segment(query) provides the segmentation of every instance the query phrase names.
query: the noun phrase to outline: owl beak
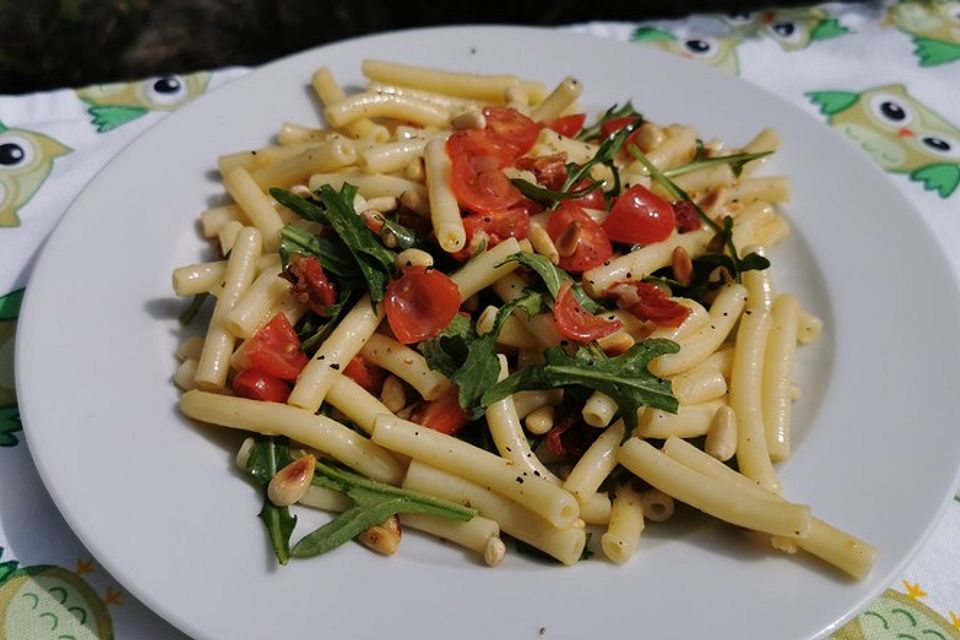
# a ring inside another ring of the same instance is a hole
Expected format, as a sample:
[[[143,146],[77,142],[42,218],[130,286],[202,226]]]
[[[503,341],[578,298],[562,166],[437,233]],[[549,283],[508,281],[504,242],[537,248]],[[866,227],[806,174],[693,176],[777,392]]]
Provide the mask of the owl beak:
[[[768,25],[772,23],[774,18],[774,13],[771,11],[765,11],[761,16],[761,23]]]
[[[902,138],[910,137],[914,137],[915,135],[912,130],[906,127],[903,127],[898,130],[897,135]]]

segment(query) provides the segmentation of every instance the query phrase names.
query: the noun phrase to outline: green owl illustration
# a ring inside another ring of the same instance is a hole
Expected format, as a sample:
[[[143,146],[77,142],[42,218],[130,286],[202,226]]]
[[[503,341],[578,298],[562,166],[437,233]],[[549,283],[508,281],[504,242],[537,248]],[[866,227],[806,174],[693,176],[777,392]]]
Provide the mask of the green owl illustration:
[[[960,181],[960,130],[909,95],[902,85],[890,85],[869,89],[860,93],[844,91],[815,91],[807,94],[826,116],[832,127],[855,143],[886,170],[893,173],[905,174],[913,181],[921,182],[925,189],[935,191],[945,199],[955,192]]]
[[[960,640],[960,632],[941,616],[931,609],[917,600],[889,588],[863,612],[832,636],[833,640],[894,640],[911,638],[929,640]]]
[[[18,210],[27,203],[50,173],[55,159],[73,150],[43,134],[16,128],[8,128],[0,121],[0,228],[20,226]]]
[[[725,15],[724,19],[734,32],[742,37],[747,37],[760,35],[771,38],[779,44],[784,51],[794,51],[806,48],[813,42],[836,37],[849,33],[849,29],[839,23],[839,21],[820,8],[798,8],[794,9],[773,9],[760,12],[735,12]]]
[[[114,637],[111,617],[104,602],[80,576],[59,566],[41,565],[19,568],[16,561],[0,562],[0,640],[22,640],[28,638],[32,640],[110,640]]]
[[[24,290],[22,289],[0,297],[0,447],[7,447],[16,445],[18,441],[14,434],[22,429],[15,397],[14,382],[14,363],[13,359],[14,339],[17,319]]]
[[[919,60],[921,66],[934,66],[960,60],[960,2],[937,2],[912,0],[899,2],[888,9],[888,17],[900,30],[912,36],[915,47],[915,54]]]
[[[736,49],[741,40],[735,37],[716,37],[704,35],[700,36],[679,37],[667,31],[649,26],[641,26],[636,29],[631,37],[631,41],[649,43],[686,58],[699,60],[735,75],[739,73],[739,66]]]
[[[150,111],[172,111],[200,95],[206,90],[210,77],[208,71],[183,76],[168,75],[130,83],[116,83],[87,87],[76,91],[79,98],[89,105],[88,111],[99,133],[107,132],[144,115]]]

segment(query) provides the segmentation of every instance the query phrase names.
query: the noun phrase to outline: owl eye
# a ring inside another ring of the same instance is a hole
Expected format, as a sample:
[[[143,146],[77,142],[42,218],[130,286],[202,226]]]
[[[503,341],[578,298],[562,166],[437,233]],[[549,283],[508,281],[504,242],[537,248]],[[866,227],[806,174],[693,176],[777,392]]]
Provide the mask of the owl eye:
[[[145,81],[142,87],[145,98],[149,101],[161,106],[172,106],[184,101],[188,93],[187,85],[181,77],[174,75],[168,75],[149,79]]]
[[[686,51],[695,56],[700,57],[708,57],[715,54],[717,49],[716,42],[711,38],[694,38],[685,40],[682,44]]]
[[[945,2],[940,8],[944,16],[949,20],[960,22],[960,2]]]
[[[914,118],[912,109],[899,98],[890,94],[879,94],[872,97],[869,102],[870,111],[881,123],[891,127],[899,128],[906,126],[912,122]]]
[[[960,158],[960,141],[953,137],[947,134],[939,132],[921,132],[917,134],[917,139],[924,150],[934,154],[945,158],[954,159]]]
[[[0,171],[20,169],[30,165],[34,160],[36,156],[35,148],[32,142],[28,138],[10,133],[0,134]]]
[[[772,35],[776,38],[784,42],[791,44],[802,44],[806,37],[807,31],[804,24],[790,20],[781,20],[772,23],[768,28]]]

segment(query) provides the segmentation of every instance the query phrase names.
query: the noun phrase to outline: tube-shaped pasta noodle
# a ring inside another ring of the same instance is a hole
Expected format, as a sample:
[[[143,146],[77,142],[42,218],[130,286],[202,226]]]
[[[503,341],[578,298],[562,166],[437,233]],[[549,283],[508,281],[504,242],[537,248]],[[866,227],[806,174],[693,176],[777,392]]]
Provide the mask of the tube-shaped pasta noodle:
[[[269,435],[283,435],[327,454],[360,473],[376,480],[398,485],[403,477],[403,468],[390,452],[345,426],[327,417],[284,404],[261,401],[194,390],[185,393],[181,398],[180,407],[185,415],[207,423]]]
[[[362,65],[362,72],[368,79],[387,84],[394,84],[417,89],[489,102],[503,105],[505,89],[520,85],[517,76],[510,75],[471,74],[452,72],[376,60],[365,60]]]
[[[447,110],[435,104],[408,96],[371,93],[358,93],[332,104],[325,109],[324,116],[333,127],[342,127],[358,120],[372,118],[390,118],[414,123],[424,126],[445,127],[449,125],[450,114]]]
[[[328,68],[324,67],[315,72],[311,79],[311,85],[323,105],[329,107],[347,97]],[[383,126],[375,123],[367,118],[361,118],[353,121],[346,125],[345,129],[352,137],[362,140],[373,140],[377,142],[384,142],[388,140],[390,135],[388,130]]]
[[[727,386],[725,378],[718,368],[701,365],[695,368],[679,374],[671,379],[671,385],[674,395],[682,406],[700,403],[724,396],[727,392]]]
[[[875,560],[877,551],[872,545],[830,525],[817,518],[811,518],[809,528],[806,533],[799,536],[787,534],[786,539],[812,554],[861,580],[868,574]],[[783,499],[757,486],[750,480],[721,462],[710,457],[689,443],[678,438],[670,438],[665,442],[663,451],[673,459],[703,475],[717,481],[736,485],[760,499],[766,499],[783,503]]]
[[[357,187],[359,194],[365,198],[372,198],[386,196],[401,198],[406,192],[411,191],[426,199],[426,189],[423,185],[400,177],[385,175],[373,175],[357,172],[336,174],[324,173],[312,175],[309,181],[309,189],[313,192],[325,184],[329,185],[336,190],[340,190],[345,182]]]
[[[785,202],[790,199],[790,183],[788,178],[783,176],[765,176],[763,177],[743,178],[728,188],[727,195],[727,200],[748,204],[759,201],[773,203]]]
[[[503,263],[509,256],[522,251],[517,239],[511,237],[503,241],[495,247],[476,256],[468,262],[460,269],[449,276],[455,282],[461,291],[461,301],[465,300],[484,289],[519,267],[519,263],[515,261]]]
[[[323,142],[333,133],[330,130],[313,128],[298,124],[289,122],[284,122],[277,134],[277,143],[283,146]]]
[[[429,199],[432,225],[440,247],[450,253],[455,253],[465,247],[466,235],[459,206],[451,186],[451,161],[446,149],[446,140],[437,138],[427,143],[424,154],[424,163],[426,174],[427,193]]]
[[[520,391],[512,394],[518,415],[523,418],[533,411],[545,406],[553,406],[558,405],[562,402],[563,394],[562,388],[548,391],[537,390],[525,391]]]
[[[730,405],[737,417],[737,450],[736,457],[741,473],[773,493],[779,493],[780,486],[767,449],[762,407],[762,391],[764,352],[771,321],[769,312],[765,309],[762,296],[749,296],[738,328],[730,381]],[[742,275],[748,289],[758,290],[758,286],[748,282],[759,274],[755,271],[748,271]]]
[[[788,457],[790,453],[792,372],[796,349],[800,312],[800,304],[794,296],[784,294],[777,297],[772,306],[772,324],[768,337],[764,357],[762,389],[762,411],[766,442],[769,454],[774,461],[782,460]]]
[[[358,155],[355,146],[344,138],[334,138],[326,142],[315,145],[293,156],[270,165],[258,168],[249,174],[262,189],[268,190],[272,187],[285,187],[306,181],[313,174],[334,171],[357,163]]]
[[[374,307],[368,294],[361,298],[323,343],[302,372],[288,399],[288,403],[314,412],[318,410],[335,378],[334,374],[346,367],[350,360],[358,354],[363,345],[375,331],[384,316],[384,304],[379,304]]]
[[[366,93],[412,97],[419,100],[432,103],[445,109],[451,114],[469,107],[478,108],[484,106],[483,102],[466,98],[452,96],[430,91],[426,91],[407,87],[376,82],[368,82],[366,89]]]
[[[564,78],[544,100],[532,111],[531,118],[537,122],[558,118],[570,107],[574,106],[582,93],[583,85],[577,79],[568,76]]]
[[[254,335],[261,324],[267,319],[267,315],[273,306],[290,287],[290,283],[280,278],[281,266],[278,258],[274,266],[261,272],[253,283],[244,293],[224,320],[225,328],[239,338],[245,339]]]
[[[461,475],[466,479],[491,488],[495,492],[528,508],[558,527],[571,526],[579,516],[579,506],[573,496],[558,486],[525,470],[514,463],[456,438],[393,416],[381,415],[376,418],[372,438],[375,443],[429,465]]]
[[[664,129],[666,136],[662,143],[646,154],[648,160],[659,169],[668,169],[690,162],[696,153],[697,133],[694,128],[681,125],[670,125]]]
[[[334,381],[325,398],[325,402],[337,409],[365,432],[372,433],[376,415],[393,413],[386,405],[356,382],[348,377],[339,373],[334,376]]]
[[[365,173],[377,174],[390,173],[402,170],[412,162],[423,157],[428,140],[421,138],[404,140],[372,146],[359,152],[359,156],[362,161],[362,168]]]
[[[697,509],[727,522],[750,529],[778,535],[803,535],[809,530],[809,507],[786,502],[777,502],[759,497],[733,483],[722,483],[715,481],[675,460],[646,442],[637,438],[630,438],[620,447],[619,460],[622,465],[657,489]]]
[[[575,496],[581,502],[595,493],[602,483],[617,465],[618,449],[624,437],[625,427],[622,419],[612,424],[596,439],[576,463],[564,482],[563,487]]]
[[[581,414],[585,422],[592,427],[602,428],[607,427],[612,419],[619,409],[617,403],[611,398],[605,394],[599,391],[594,391],[585,403],[582,409]]]
[[[229,172],[224,179],[224,185],[231,196],[242,209],[254,226],[259,229],[263,237],[263,245],[266,252],[275,252],[279,244],[279,233],[285,224],[274,207],[271,199],[266,196],[251,176],[249,172],[241,167],[237,167]]]
[[[584,289],[591,297],[598,298],[611,286],[620,281],[639,281],[659,269],[670,264],[675,247],[683,247],[693,259],[705,253],[707,244],[715,233],[708,228],[682,234],[674,232],[665,241],[650,244],[612,260],[607,264],[590,269],[583,274]]]
[[[601,550],[608,559],[619,564],[623,564],[633,556],[638,546],[640,537],[644,528],[644,514],[639,492],[633,487],[633,483],[627,481],[616,488],[612,504],[608,526],[601,538]]]
[[[560,479],[547,469],[531,449],[522,427],[512,396],[509,395],[501,400],[486,406],[485,415],[491,437],[501,457],[512,462],[520,468],[537,477],[543,478],[557,485],[561,484]],[[501,354],[497,356],[501,367],[498,381],[506,378],[509,374],[506,356]]]
[[[735,183],[735,177],[729,164],[721,164],[679,175],[673,178],[675,185],[692,196],[703,193],[721,187],[728,187]]]
[[[714,399],[702,403],[681,405],[676,413],[670,413],[662,410],[649,407],[643,410],[634,433],[637,437],[662,439],[672,435],[683,438],[692,438],[702,436],[706,434],[717,410],[724,405],[724,401],[720,399]]]
[[[781,141],[779,134],[774,130],[769,128],[765,128],[758,133],[748,144],[743,147],[742,151],[746,153],[758,153],[771,151],[775,151],[780,147]],[[769,159],[769,155],[765,157],[744,164],[741,170],[741,177],[747,177],[751,175]]]
[[[412,386],[426,400],[435,400],[445,394],[451,387],[450,381],[440,372],[429,367],[424,356],[417,351],[383,334],[373,333],[361,349],[359,354],[369,362],[389,371]]]
[[[504,532],[543,551],[565,564],[572,564],[579,559],[586,542],[585,529],[574,526],[557,528],[530,510],[487,489],[483,486],[453,473],[449,473],[414,460],[410,464],[402,487],[436,496],[475,508],[483,516],[496,521]]]
[[[677,374],[700,364],[719,348],[736,323],[746,302],[746,290],[743,285],[733,282],[721,287],[709,311],[710,322],[692,335],[680,342],[680,351],[673,354],[664,354],[650,361],[649,370],[657,376],[665,377]]]
[[[666,326],[662,327],[657,327],[649,334],[648,338],[656,338],[672,340],[676,341],[690,335],[707,324],[710,318],[709,313],[702,305],[694,300],[687,298],[679,298],[675,301],[691,310],[690,312],[680,325],[673,327]]]
[[[211,318],[195,378],[198,387],[207,390],[221,390],[225,386],[229,368],[228,363],[236,341],[236,337],[226,329],[225,320],[236,304],[243,292],[249,287],[253,280],[258,259],[262,249],[261,233],[253,227],[245,227],[240,233],[226,266],[223,290],[219,296]]]
[[[224,205],[226,206],[213,207],[204,211],[200,216],[201,226],[204,237],[209,238],[213,238],[218,237],[221,228],[227,223],[236,220],[246,223],[249,223],[241,208],[235,204]]]
[[[435,536],[453,543],[482,555],[486,550],[491,538],[498,538],[500,534],[500,527],[494,520],[478,515],[465,522],[457,521],[442,517],[423,514],[409,513],[399,514],[401,525],[415,529]]]

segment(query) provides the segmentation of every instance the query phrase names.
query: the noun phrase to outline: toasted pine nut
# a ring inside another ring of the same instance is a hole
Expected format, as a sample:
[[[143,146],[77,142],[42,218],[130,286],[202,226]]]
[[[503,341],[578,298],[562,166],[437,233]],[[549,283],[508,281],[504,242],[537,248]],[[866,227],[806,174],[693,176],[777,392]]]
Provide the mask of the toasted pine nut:
[[[732,408],[728,406],[721,406],[717,410],[708,429],[704,446],[704,451],[715,458],[724,462],[730,459],[736,453],[737,433],[736,417]]]
[[[414,248],[410,248],[400,252],[395,259],[395,267],[401,270],[406,267],[418,266],[429,267],[433,267],[433,258],[431,254],[422,250]]]
[[[724,185],[720,185],[706,193],[697,203],[702,210],[709,215],[715,214],[725,203],[728,196],[728,188]]]
[[[380,399],[383,403],[391,412],[396,413],[402,410],[406,405],[406,392],[402,382],[395,376],[391,374],[386,377],[381,390]]]
[[[308,454],[291,462],[277,473],[270,481],[267,488],[267,496],[274,505],[281,507],[292,505],[300,499],[310,485],[314,475],[316,459],[312,454]]]
[[[483,129],[486,127],[486,118],[478,106],[474,105],[469,105],[451,118],[451,125],[454,130]]]
[[[691,281],[693,274],[693,266],[691,258],[686,249],[682,246],[678,246],[674,248],[671,257],[671,266],[674,277],[677,281],[684,285],[688,285]]]
[[[559,264],[559,253],[552,239],[544,228],[538,224],[533,224],[529,226],[528,238],[536,253],[545,257],[554,265]]]
[[[564,229],[555,241],[556,248],[560,257],[570,257],[575,253],[579,246],[581,240],[582,230],[581,225],[579,221],[573,221],[569,226]]]
[[[490,332],[493,328],[494,322],[499,310],[498,308],[492,305],[488,305],[476,320],[475,329],[478,335],[482,336]]]
[[[501,538],[494,536],[489,538],[483,554],[484,562],[489,566],[498,566],[502,561],[506,552],[506,548]]]
[[[290,188],[290,192],[294,194],[303,198],[308,198],[312,197],[313,193],[307,185],[301,184],[295,184]]]
[[[530,412],[526,417],[525,422],[525,426],[528,432],[535,435],[542,435],[548,432],[553,427],[556,417],[556,407],[552,405],[547,405]]]
[[[674,509],[674,499],[670,496],[656,489],[650,489],[643,492],[640,497],[643,507],[644,517],[651,521],[660,522],[666,521],[672,516]]]
[[[662,144],[666,137],[662,128],[650,122],[645,122],[638,128],[638,132],[636,139],[641,151],[645,153],[651,151]]]
[[[391,555],[395,554],[399,546],[402,534],[398,517],[394,515],[383,523],[369,528],[358,536],[358,540],[366,546],[374,551],[383,555]]]

